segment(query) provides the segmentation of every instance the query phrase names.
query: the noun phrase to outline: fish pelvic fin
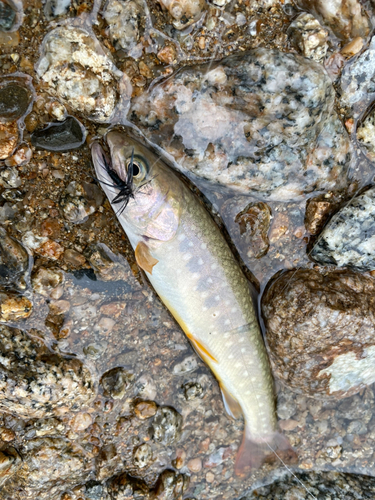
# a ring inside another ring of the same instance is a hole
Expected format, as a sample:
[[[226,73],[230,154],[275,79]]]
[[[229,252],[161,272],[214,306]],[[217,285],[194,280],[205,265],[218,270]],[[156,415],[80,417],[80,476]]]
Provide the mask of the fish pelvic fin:
[[[240,405],[238,402],[231,394],[222,383],[220,383],[220,387],[222,395],[222,397],[225,409],[228,415],[234,419],[239,419],[242,415],[242,410]]]
[[[255,438],[251,436],[246,426],[242,442],[237,454],[235,465],[235,475],[242,477],[247,477],[252,470],[257,469],[262,465],[266,463],[271,464],[280,460],[284,465],[296,464],[298,457],[296,452],[292,447],[287,437],[278,432],[274,432],[262,438]]]
[[[139,267],[145,271],[151,274],[154,266],[159,262],[157,259],[152,256],[149,247],[141,240],[137,245],[135,251],[135,255],[136,261]]]
[[[207,348],[199,341],[188,331],[184,328],[183,328],[186,335],[192,344],[194,349],[203,361],[207,361],[209,360],[218,363],[217,359],[213,356]]]

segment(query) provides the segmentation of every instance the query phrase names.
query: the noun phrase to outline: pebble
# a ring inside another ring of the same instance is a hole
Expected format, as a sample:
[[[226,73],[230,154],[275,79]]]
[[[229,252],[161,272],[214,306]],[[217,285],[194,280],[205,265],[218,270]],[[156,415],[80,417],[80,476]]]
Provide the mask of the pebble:
[[[356,37],[360,36],[364,38],[368,35],[372,27],[370,20],[358,0],[296,0],[297,5],[317,16],[326,26],[330,28],[337,37],[341,40],[348,41]]]
[[[375,87],[373,83],[373,80],[375,76],[375,36],[373,36],[367,49],[351,64],[346,65],[343,70],[340,83],[341,87],[341,101],[343,105],[356,107],[360,105],[372,102],[375,96]]]
[[[55,410],[62,408],[80,407],[93,398],[94,394],[90,372],[79,359],[66,358],[57,353],[51,353],[46,347],[43,342],[35,337],[31,338],[27,333],[1,324],[0,329],[0,348],[2,355],[2,363],[0,367],[0,411],[15,414],[22,418],[41,418],[53,415]]]
[[[0,81],[0,120],[11,121],[17,120],[24,115],[25,115],[32,101],[32,96],[29,90],[25,87],[15,82],[9,81],[6,79],[4,83]]]
[[[136,49],[141,37],[144,33],[144,26],[147,21],[144,7],[144,3],[140,0],[130,0],[126,2],[118,0],[114,0],[106,3],[103,13],[103,17],[108,25],[109,36],[112,43],[116,50],[123,50],[127,54],[136,58]]]
[[[71,0],[46,0],[44,7],[44,13],[47,19],[51,20],[57,17],[66,15],[69,11],[71,4]]]
[[[178,440],[180,436],[182,424],[182,416],[173,408],[164,406],[166,407],[159,407],[155,415],[154,419],[152,423],[153,435],[154,440],[163,444],[167,446],[172,444]]]
[[[36,67],[37,74],[45,83],[49,92],[68,105],[73,110],[81,113],[88,118],[98,122],[106,122],[114,112],[118,99],[117,93],[123,74],[116,68],[111,60],[101,47],[98,41],[88,32],[83,29],[70,26],[63,26],[50,31],[46,36],[43,42],[41,57]],[[130,91],[130,87],[125,82],[121,89],[124,100]]]
[[[86,132],[82,124],[75,117],[68,117],[64,122],[52,123],[43,129],[34,131],[31,137],[31,141],[34,147],[38,149],[43,149],[49,151],[67,151],[78,148],[84,144],[86,137]]]
[[[9,167],[20,166],[26,165],[30,162],[33,153],[31,148],[26,144],[22,144],[24,145],[19,146],[14,154],[9,158],[5,160],[5,164]]]
[[[268,232],[270,227],[271,210],[267,204],[263,202],[251,202],[240,212],[236,216],[234,220],[239,226],[239,232],[242,239],[245,239],[248,247],[247,255],[250,259],[251,257],[260,258],[266,254],[269,248]]]
[[[358,125],[356,133],[358,143],[364,153],[371,161],[375,161],[375,110],[371,109],[363,121]]]
[[[90,414],[84,412],[80,412],[74,416],[70,423],[71,427],[74,432],[81,432],[87,429],[93,422],[93,420]]]
[[[202,467],[202,460],[199,458],[195,458],[188,461],[187,466],[190,472],[195,473],[197,473],[201,471]]]
[[[141,420],[144,420],[153,417],[156,413],[158,408],[155,402],[151,401],[143,401],[137,403],[134,408],[135,415]]]
[[[0,451],[0,486],[2,486],[9,478],[15,474],[22,464],[22,459],[16,449],[10,446],[7,446]]]
[[[185,397],[187,401],[193,400],[197,398],[202,398],[204,394],[204,390],[200,383],[198,382],[189,382],[183,385]]]
[[[320,195],[320,196],[309,199],[306,204],[305,219],[304,221],[306,229],[311,233],[309,234],[315,235],[319,233],[328,219],[331,213],[338,207],[339,203],[339,199],[333,195],[328,197],[326,193],[325,195]]]
[[[207,5],[205,0],[158,0],[161,5],[166,9],[167,9],[172,18],[172,23],[175,28],[179,30],[185,29],[192,24],[198,21],[202,15],[202,12],[207,9]]]
[[[303,393],[313,397],[330,396],[336,400],[347,397],[358,392],[375,381],[375,342],[372,341],[375,322],[375,279],[349,270],[320,272],[313,269],[294,269],[278,275],[267,289],[262,299],[262,313],[265,321],[266,335],[270,358],[275,374],[297,393]]]
[[[123,262],[121,258],[116,256],[102,243],[96,243],[98,244],[93,244],[87,247],[84,253],[85,256],[94,270],[97,278],[102,281],[116,281],[127,280],[129,275],[128,273],[128,269]]]
[[[25,289],[26,285],[26,278],[28,274],[29,264],[29,256],[26,250],[18,241],[11,237],[3,227],[0,227],[0,285],[5,287]]]
[[[110,370],[104,373],[101,378],[100,382],[102,386],[104,395],[107,397],[110,397],[114,399],[121,399],[123,398],[133,379],[133,376],[125,369],[121,367],[117,367]]]
[[[103,202],[103,194],[101,189],[97,185],[84,182],[80,183],[72,181],[67,187],[61,198],[60,203],[64,217],[67,221],[75,223],[81,223],[83,222],[100,207]]]
[[[296,54],[258,48],[225,59],[217,63],[183,68],[170,78],[134,99],[131,111],[132,120],[152,142],[163,148],[176,159],[182,171],[246,194],[255,194],[260,198],[282,201],[299,200],[312,191],[324,191],[345,186],[348,166],[351,155],[348,136],[334,109],[335,92],[330,79],[320,64]]]
[[[375,269],[375,252],[374,248],[375,236],[375,188],[370,188],[361,194],[355,197],[349,202],[337,213],[332,218],[327,224],[320,235],[310,254],[313,259],[323,265],[330,264],[340,267],[350,267],[359,271],[370,271]]]
[[[16,434],[11,429],[5,428],[1,428],[0,431],[0,436],[1,440],[5,442],[9,442],[13,441],[16,437]]]
[[[50,297],[60,286],[64,282],[64,277],[63,272],[57,269],[40,267],[33,274],[31,280],[34,291],[46,297]]]
[[[184,359],[184,360],[177,364],[173,367],[173,373],[176,375],[181,375],[196,370],[198,366],[198,362],[197,361],[196,356],[189,356],[185,358]]]
[[[149,465],[152,461],[153,458],[151,446],[147,443],[144,443],[138,447],[134,450],[133,457],[133,461],[135,466],[142,469]]]
[[[9,5],[5,0],[0,0],[0,31],[7,31],[11,30],[15,23],[16,19],[16,10]]]
[[[27,297],[9,293],[10,292],[4,293],[0,292],[0,322],[14,322],[22,320],[28,318],[32,313],[33,307],[32,303]]]
[[[328,48],[328,38],[329,34],[328,30],[324,29],[319,22],[313,15],[306,13],[302,13],[291,23],[288,30],[288,34],[293,44],[301,54],[308,58],[312,59],[318,62],[322,62],[326,56]]]
[[[9,122],[7,123],[0,123],[0,160],[6,159],[11,156],[17,145],[19,138],[19,134],[17,122]]]

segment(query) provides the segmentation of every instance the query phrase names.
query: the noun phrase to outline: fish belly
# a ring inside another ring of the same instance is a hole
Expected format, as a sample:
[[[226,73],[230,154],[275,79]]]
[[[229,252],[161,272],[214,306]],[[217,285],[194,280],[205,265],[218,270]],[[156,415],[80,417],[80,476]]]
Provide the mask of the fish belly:
[[[155,290],[179,323],[204,361],[208,364],[218,380],[224,393],[228,393],[239,405],[246,422],[247,430],[254,439],[269,435],[275,430],[276,422],[273,382],[268,359],[258,323],[250,292],[249,285],[224,238],[206,211],[199,205],[194,211],[183,215],[177,235],[170,241],[163,244],[151,254],[159,261],[148,276]]]

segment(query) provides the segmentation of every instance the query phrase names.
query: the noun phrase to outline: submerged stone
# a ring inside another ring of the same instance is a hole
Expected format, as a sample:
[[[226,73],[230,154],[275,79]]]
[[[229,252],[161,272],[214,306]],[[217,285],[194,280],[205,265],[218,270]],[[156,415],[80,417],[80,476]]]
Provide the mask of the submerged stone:
[[[7,233],[7,232],[4,228],[0,227],[0,285],[9,288],[19,288],[24,289],[26,285],[25,279],[27,275],[29,266],[29,256],[27,252],[21,244]]]
[[[53,415],[56,408],[79,408],[94,396],[90,372],[78,359],[65,358],[59,354],[51,353],[45,346],[42,341],[28,336],[26,332],[0,325],[0,350],[2,361],[0,365],[0,411],[15,414],[22,418],[40,418]]]
[[[328,30],[324,29],[316,18],[310,14],[306,13],[302,13],[292,22],[288,30],[289,36],[294,46],[299,50],[301,54],[308,58],[321,62],[323,61],[327,53],[328,47],[328,38],[329,34]]]
[[[249,258],[253,257],[258,258],[262,257],[267,253],[269,246],[268,232],[270,225],[271,210],[265,202],[250,202],[242,211],[238,213],[234,220],[239,226],[240,235],[242,238],[247,240],[248,248],[247,254]]]
[[[267,289],[262,299],[262,311],[266,329],[266,335],[270,358],[276,377],[283,381],[296,392],[315,397],[330,396],[339,399],[355,394],[365,387],[375,382],[375,279],[349,270],[334,271],[325,273],[312,269],[294,269],[278,275]]]
[[[34,132],[31,137],[32,144],[37,148],[44,149],[50,151],[66,151],[79,148],[85,141],[85,130],[82,124],[78,120],[73,117],[68,117],[64,122],[52,123],[45,128]]]
[[[331,220],[326,226],[319,237],[310,254],[313,259],[323,265],[330,264],[342,267],[351,267],[359,271],[370,271],[375,269],[375,187],[373,187],[353,199],[343,208],[338,213],[333,216]]]
[[[335,93],[330,79],[321,65],[298,55],[258,48],[239,55],[229,57],[218,63],[184,68],[172,77],[135,99],[131,110],[130,119],[138,125],[149,139],[172,155],[183,171],[191,172],[197,176],[247,194],[251,192],[262,198],[284,201],[301,199],[306,193],[337,188],[345,185],[350,153],[349,139],[334,109]]]
[[[4,0],[0,0],[0,31],[8,31],[12,28],[15,23],[16,19],[16,10],[13,8],[11,6],[8,2]]]
[[[47,0],[44,7],[44,13],[48,20],[50,20],[56,17],[64,15],[68,13],[71,5],[71,0]]]
[[[159,407],[157,411],[152,424],[153,434],[153,439],[167,446],[172,444],[178,440],[180,436],[182,424],[182,416],[173,408],[165,406],[166,407]]]
[[[371,161],[375,161],[375,109],[373,108],[364,119],[357,128],[357,140],[361,148],[364,153]]]
[[[166,9],[167,9],[173,20],[172,23],[176,29],[181,30],[187,27],[200,19],[203,11],[207,9],[207,5],[205,0],[159,0],[159,3]],[[224,5],[225,1],[219,4]]]
[[[28,89],[16,83],[9,82],[10,83],[0,86],[0,119],[3,119],[7,121],[12,121],[19,118],[25,114],[30,104],[32,97],[29,92]]]
[[[119,100],[119,93],[125,104],[131,93],[131,88],[121,71],[117,69],[111,59],[103,49],[94,35],[85,30],[71,26],[62,26],[48,33],[43,41],[42,54],[36,68],[39,77],[44,81],[50,94],[59,98],[72,109],[97,122],[107,121],[112,115]]]

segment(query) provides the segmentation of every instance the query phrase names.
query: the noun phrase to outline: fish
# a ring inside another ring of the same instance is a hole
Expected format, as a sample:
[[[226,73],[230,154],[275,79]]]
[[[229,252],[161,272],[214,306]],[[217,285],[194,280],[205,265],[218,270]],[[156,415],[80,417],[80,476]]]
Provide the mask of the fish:
[[[219,383],[225,408],[230,417],[237,419],[243,416],[245,424],[243,438],[235,460],[235,474],[246,477],[252,469],[257,468],[273,453],[292,456],[294,452],[285,436],[278,432],[273,379],[249,284],[223,235],[207,210],[187,185],[160,156],[142,143],[131,128],[123,130],[113,129],[107,133],[106,140],[111,155],[106,154],[99,141],[95,141],[90,149],[97,178],[106,194],[134,250],[137,263],[145,273],[154,289],[183,330],[196,352],[211,370]]]

